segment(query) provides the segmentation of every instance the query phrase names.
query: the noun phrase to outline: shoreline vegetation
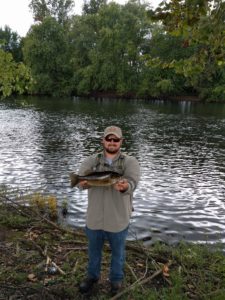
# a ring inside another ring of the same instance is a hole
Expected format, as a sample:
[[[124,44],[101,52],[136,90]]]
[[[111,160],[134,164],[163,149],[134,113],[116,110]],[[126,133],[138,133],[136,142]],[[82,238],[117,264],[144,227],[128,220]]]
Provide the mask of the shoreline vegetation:
[[[151,101],[155,100],[159,100],[168,101],[166,100],[173,101],[184,101],[196,102],[200,102],[204,101],[201,99],[196,95],[180,95],[168,96],[144,97],[138,97],[133,94],[129,93],[124,95],[120,95],[116,93],[110,92],[96,92],[88,95],[88,97],[96,99],[118,99],[131,100],[135,99],[139,100],[147,100]],[[216,98],[213,102],[217,102]]]
[[[85,275],[85,271],[87,260],[87,241],[83,230],[71,228],[60,222],[68,207],[65,202],[58,208],[56,197],[52,196],[45,196],[40,194],[22,195],[17,196],[7,193],[3,188],[0,193],[0,299],[69,299],[112,299],[149,299],[154,300],[163,299],[167,300],[176,299],[224,299],[225,285],[225,257],[222,244],[208,245],[193,244],[181,242],[175,246],[170,246],[160,243],[148,247],[144,245],[142,241],[128,241],[126,247],[125,280],[121,292],[112,298],[109,293],[108,271],[110,255],[109,246],[105,244],[102,266],[102,274],[99,284],[93,288],[92,295],[81,295],[78,290],[79,283]]]
[[[90,95],[105,95],[123,98],[166,99],[178,100],[184,98],[193,101],[197,99],[208,102],[225,102],[225,49],[224,20],[225,2],[221,0],[198,1],[190,0],[181,1],[173,0],[161,2],[157,8],[153,9],[149,3],[142,3],[137,0],[129,0],[123,5],[112,1],[100,0],[90,0],[84,1],[81,15],[73,14],[74,0],[31,0],[29,6],[33,15],[34,21],[25,37],[21,37],[7,26],[0,29],[0,99],[13,95],[43,95],[55,97],[68,97],[73,96],[86,97]]]

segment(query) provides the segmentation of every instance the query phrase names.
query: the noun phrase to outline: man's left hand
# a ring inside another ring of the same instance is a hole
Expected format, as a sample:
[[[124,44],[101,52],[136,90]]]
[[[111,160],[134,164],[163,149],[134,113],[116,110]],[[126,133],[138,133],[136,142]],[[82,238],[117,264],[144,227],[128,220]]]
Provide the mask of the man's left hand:
[[[125,192],[129,187],[128,181],[125,179],[121,179],[123,180],[119,180],[114,186],[115,189],[120,192]]]

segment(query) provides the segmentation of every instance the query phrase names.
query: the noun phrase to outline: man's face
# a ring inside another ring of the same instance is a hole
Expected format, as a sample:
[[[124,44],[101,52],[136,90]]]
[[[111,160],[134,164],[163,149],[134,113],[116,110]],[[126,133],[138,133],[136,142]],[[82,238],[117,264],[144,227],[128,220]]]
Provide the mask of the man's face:
[[[122,143],[122,139],[120,139],[114,135],[112,134],[109,135],[104,138],[103,139],[103,147],[106,152],[112,154],[116,154],[120,149]]]

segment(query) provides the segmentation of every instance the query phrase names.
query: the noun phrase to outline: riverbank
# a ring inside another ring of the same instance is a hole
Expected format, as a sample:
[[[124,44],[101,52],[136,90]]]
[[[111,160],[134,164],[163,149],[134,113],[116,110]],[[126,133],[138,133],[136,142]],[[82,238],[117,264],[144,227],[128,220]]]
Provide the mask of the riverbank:
[[[105,244],[102,266],[102,276],[100,282],[93,290],[92,295],[80,295],[78,288],[80,282],[84,276],[87,262],[87,240],[82,230],[77,230],[58,224],[58,218],[61,217],[62,208],[56,210],[55,197],[48,198],[38,195],[13,200],[1,191],[0,196],[0,263],[1,267],[0,276],[0,288],[1,292],[0,299],[88,299],[110,299],[220,299],[224,299],[225,285],[225,257],[220,246],[215,244],[213,248],[207,245],[181,244],[175,247],[159,244],[146,248],[141,241],[127,242],[127,258],[125,267],[126,277],[120,294],[111,298],[109,292],[108,271],[110,260],[109,246]]]
[[[199,98],[197,95],[185,95],[167,96],[149,97],[151,96],[145,97],[140,97],[132,93],[120,94],[119,94],[115,92],[93,92],[88,95],[88,97],[98,99],[114,99],[133,100],[147,100],[151,101],[156,100],[171,101],[175,101],[179,102],[180,101],[199,102],[204,102],[204,100]],[[215,101],[211,101],[214,102],[218,102],[216,99]]]
[[[86,98],[102,100],[108,99],[115,100],[125,100],[123,101],[130,100],[137,100],[154,101],[158,100],[167,102],[168,101],[180,102],[181,101],[199,103],[225,103],[225,98],[224,100],[216,99],[202,99],[197,95],[177,95],[171,96],[173,95],[161,96],[154,96],[141,97],[131,93],[123,94],[119,94],[115,92],[94,92],[87,95],[74,95],[68,96],[68,98],[77,99],[86,99]],[[37,97],[41,98],[46,99],[46,98],[51,99],[54,101],[55,97],[49,95],[37,94],[27,94],[23,95],[15,95],[15,98],[20,99],[33,98]]]

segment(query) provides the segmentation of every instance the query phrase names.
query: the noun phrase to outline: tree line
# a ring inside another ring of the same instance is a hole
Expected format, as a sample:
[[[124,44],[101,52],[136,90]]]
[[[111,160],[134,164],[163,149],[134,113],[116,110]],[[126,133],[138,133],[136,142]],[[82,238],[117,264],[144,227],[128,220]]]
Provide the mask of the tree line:
[[[195,96],[203,100],[225,101],[225,2],[221,0],[208,1],[204,0],[177,0],[163,1],[154,11],[150,5],[141,3],[137,0],[130,0],[124,5],[104,0],[84,0],[82,15],[73,14],[74,0],[31,0],[29,6],[33,13],[34,23],[30,28],[26,36],[22,38],[7,26],[0,28],[0,96],[6,97],[12,94],[32,94],[58,96],[110,95],[124,97],[135,97],[146,98],[180,96]]]

